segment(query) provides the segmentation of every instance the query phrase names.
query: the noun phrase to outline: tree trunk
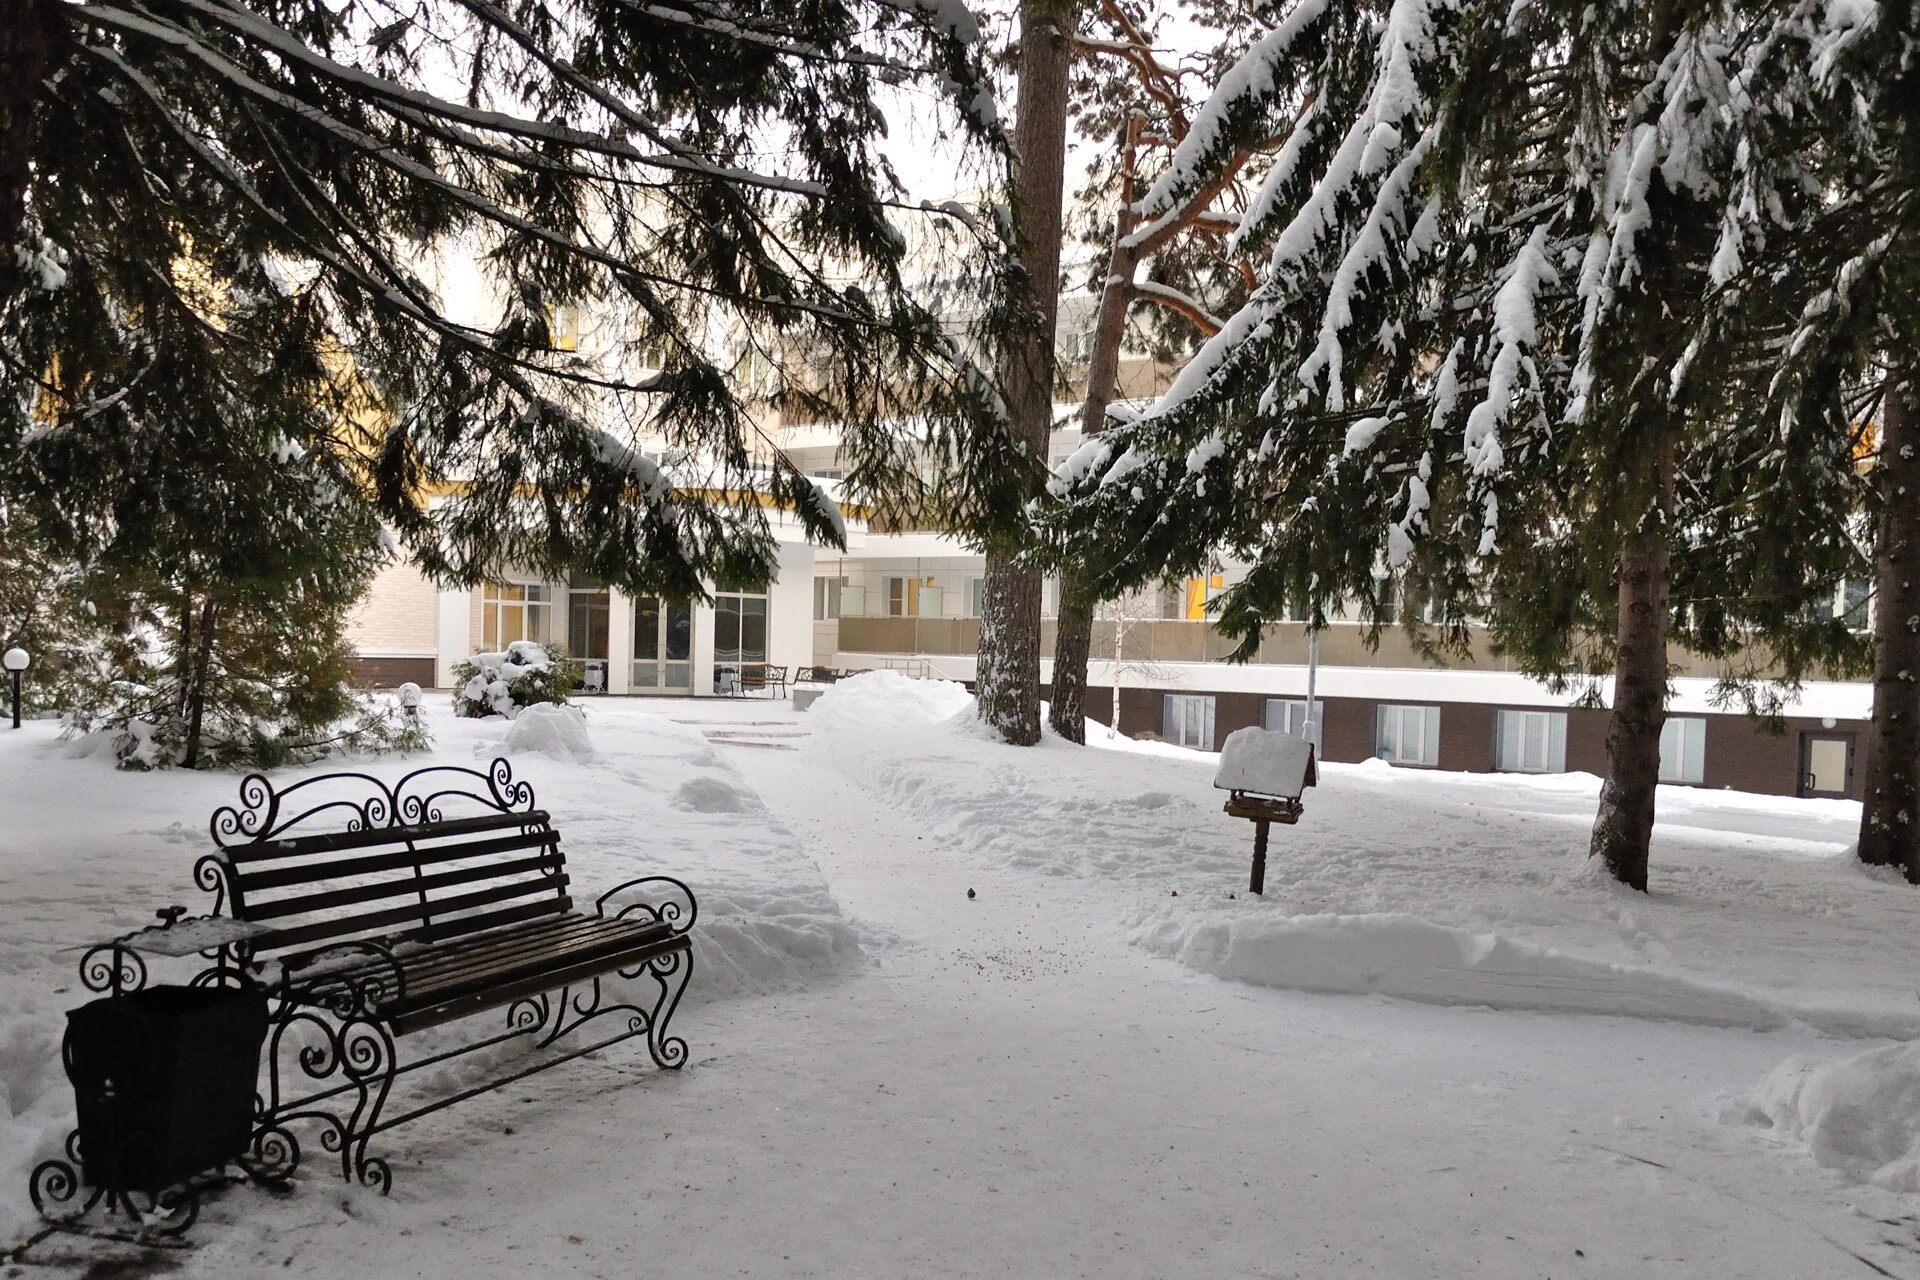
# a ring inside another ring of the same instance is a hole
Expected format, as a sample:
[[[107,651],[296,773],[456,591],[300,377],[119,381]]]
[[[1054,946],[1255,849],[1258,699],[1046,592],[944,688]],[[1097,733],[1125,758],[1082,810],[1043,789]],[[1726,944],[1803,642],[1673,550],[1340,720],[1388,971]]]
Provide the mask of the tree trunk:
[[[1672,441],[1670,436],[1655,442],[1652,448],[1656,499],[1639,530],[1624,544],[1619,561],[1617,644],[1613,701],[1606,741],[1610,768],[1602,788],[1590,845],[1590,856],[1602,859],[1610,875],[1633,888],[1647,891],[1650,837],[1654,821],[1668,676],[1667,645],[1671,575],[1666,539],[1673,501]]]
[[[1058,303],[1068,84],[1075,20],[1075,0],[1022,0],[1012,205],[1022,276],[1020,301],[1034,319],[1009,343],[1001,364],[1001,385],[1017,438],[1040,463],[1047,457],[1052,421],[1053,344]],[[983,591],[983,613],[977,675],[980,715],[1014,745],[1034,745],[1040,738],[1039,697],[1041,581],[1039,573],[1017,569],[1003,549],[988,555]]]
[[[1077,581],[1064,572],[1061,577],[1049,706],[1049,724],[1060,737],[1084,745],[1089,656],[1094,608],[1093,599],[1079,597]]]
[[[1141,249],[1128,238],[1138,224],[1133,178],[1139,117],[1128,120],[1124,133],[1121,202],[1095,324],[1081,422],[1083,440],[1105,428],[1107,409],[1118,393],[1118,365]],[[1062,574],[1052,676],[1049,724],[1060,736],[1077,743],[1085,743],[1085,702],[1095,597],[1081,587],[1075,574]],[[1112,677],[1117,691],[1120,673],[1117,664]]]
[[[191,689],[188,702],[188,724],[183,766],[190,769],[198,767],[200,742],[204,718],[216,613],[214,599],[208,594],[201,607],[196,649],[193,660]]]
[[[25,283],[26,277],[11,249],[19,242],[31,184],[31,160],[36,137],[32,117],[45,80],[55,62],[59,8],[45,0],[9,0],[0,19],[0,306],[4,306]]]
[[[1920,883],[1920,580],[1920,435],[1912,421],[1914,385],[1901,376],[1888,387],[1880,422],[1881,435],[1874,480],[1883,504],[1875,541],[1874,702],[1866,744],[1864,800],[1857,852],[1864,863],[1900,867],[1910,882]]]

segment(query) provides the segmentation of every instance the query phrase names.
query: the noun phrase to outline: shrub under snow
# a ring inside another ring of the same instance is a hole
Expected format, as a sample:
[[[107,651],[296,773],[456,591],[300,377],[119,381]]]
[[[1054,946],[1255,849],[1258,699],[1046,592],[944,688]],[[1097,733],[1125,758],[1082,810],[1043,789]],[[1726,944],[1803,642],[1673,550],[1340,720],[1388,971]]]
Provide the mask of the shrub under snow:
[[[514,718],[521,709],[538,704],[564,704],[582,675],[582,663],[567,656],[563,650],[528,641],[514,641],[502,652],[480,652],[455,667],[454,707],[458,716],[481,718],[497,715]]]

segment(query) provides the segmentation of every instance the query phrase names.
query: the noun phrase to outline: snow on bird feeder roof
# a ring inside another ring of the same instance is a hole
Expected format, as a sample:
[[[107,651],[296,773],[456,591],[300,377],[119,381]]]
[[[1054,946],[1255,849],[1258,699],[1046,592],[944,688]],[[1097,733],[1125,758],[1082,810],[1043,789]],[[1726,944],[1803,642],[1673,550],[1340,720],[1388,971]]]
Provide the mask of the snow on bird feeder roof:
[[[1298,800],[1305,787],[1316,785],[1317,773],[1312,744],[1307,739],[1250,725],[1231,733],[1224,742],[1213,787],[1238,793]]]

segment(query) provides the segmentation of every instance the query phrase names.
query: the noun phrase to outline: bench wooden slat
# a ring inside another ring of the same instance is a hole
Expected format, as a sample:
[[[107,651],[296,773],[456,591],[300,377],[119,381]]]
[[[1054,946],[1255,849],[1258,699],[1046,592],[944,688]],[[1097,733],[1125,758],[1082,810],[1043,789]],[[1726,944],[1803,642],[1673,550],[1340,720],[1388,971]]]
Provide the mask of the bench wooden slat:
[[[407,971],[406,1004],[436,1003],[469,990],[487,986],[507,977],[616,956],[665,936],[669,931],[666,925],[635,925],[623,922],[620,928],[577,937],[567,945],[502,952],[486,950],[469,955],[464,964],[421,975]]]
[[[602,935],[615,923],[596,916],[569,914],[542,918],[434,944],[430,950],[408,950],[406,938],[390,940],[409,986],[436,980],[441,973],[485,963],[492,957],[529,955],[569,947],[590,935]],[[368,957],[352,965],[329,971],[328,978],[355,980],[387,971],[387,963],[379,957]]]
[[[550,815],[544,809],[523,812],[496,813],[423,824],[372,827],[361,830],[265,840],[257,843],[229,846],[225,853],[235,864],[370,847],[384,844],[437,839],[485,831],[519,827],[548,827]]]
[[[398,877],[267,902],[249,902],[247,915],[254,920],[274,919],[396,897],[416,897],[432,890],[484,881],[547,875],[546,887],[551,887],[555,879],[546,869],[563,866],[562,860],[552,853],[533,857],[507,860],[412,877]],[[438,909],[438,900],[430,898],[416,908],[414,915],[433,914]]]
[[[432,925],[421,931],[422,938],[434,938],[478,931],[492,923],[509,923],[505,915],[518,919],[570,909],[571,901],[563,894],[569,878],[564,873],[531,881],[522,881],[443,899],[423,910],[418,901],[408,906],[327,919],[261,934],[250,941],[256,950],[275,949],[331,938],[345,938],[392,926],[418,922],[423,915],[444,916],[478,907],[539,894],[553,895],[548,902]]]
[[[492,987],[453,997],[432,1005],[395,1012],[387,1019],[398,1036],[507,1004],[515,1000],[605,973],[611,968],[628,967],[653,956],[690,949],[690,940],[683,934],[669,933],[664,937],[612,958],[600,957],[555,970],[545,970]]]
[[[521,905],[493,912],[436,923],[419,930],[415,935],[419,940],[435,943],[507,924],[552,914],[565,914],[573,909],[571,897],[562,896],[554,900]]]
[[[243,894],[380,872],[410,868],[418,864],[436,863],[558,844],[559,834],[550,827],[536,831],[461,844],[424,846],[353,858],[255,870],[235,870],[235,881]],[[249,904],[248,915],[257,914]]]

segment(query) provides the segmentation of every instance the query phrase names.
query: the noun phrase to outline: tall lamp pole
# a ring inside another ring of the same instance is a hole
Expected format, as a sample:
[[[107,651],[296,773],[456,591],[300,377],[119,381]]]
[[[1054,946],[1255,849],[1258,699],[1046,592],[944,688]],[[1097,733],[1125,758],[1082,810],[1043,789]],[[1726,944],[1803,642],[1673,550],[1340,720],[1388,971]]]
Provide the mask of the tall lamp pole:
[[[17,730],[21,727],[21,690],[22,676],[30,661],[29,655],[25,649],[16,646],[8,649],[0,659],[0,664],[4,666],[10,677],[12,698],[12,727]]]

